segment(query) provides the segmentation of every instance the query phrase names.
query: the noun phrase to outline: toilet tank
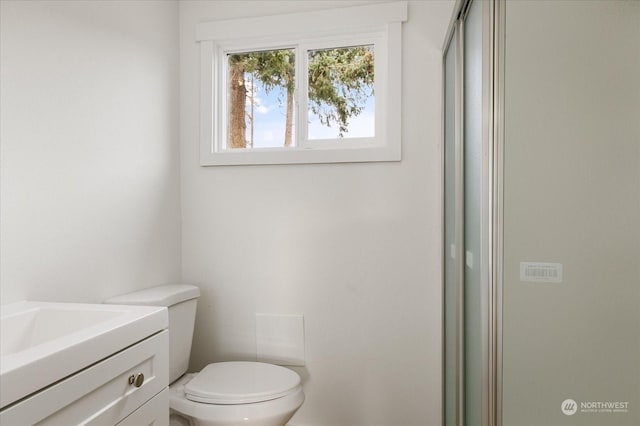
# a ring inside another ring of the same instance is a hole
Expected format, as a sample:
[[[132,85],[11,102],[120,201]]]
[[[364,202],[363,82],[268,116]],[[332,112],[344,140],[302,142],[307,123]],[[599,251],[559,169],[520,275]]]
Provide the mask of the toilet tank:
[[[168,307],[169,329],[169,380],[171,384],[187,371],[191,350],[197,302],[200,292],[197,286],[182,284],[172,284],[153,287],[111,298],[104,302],[108,304],[155,306]]]

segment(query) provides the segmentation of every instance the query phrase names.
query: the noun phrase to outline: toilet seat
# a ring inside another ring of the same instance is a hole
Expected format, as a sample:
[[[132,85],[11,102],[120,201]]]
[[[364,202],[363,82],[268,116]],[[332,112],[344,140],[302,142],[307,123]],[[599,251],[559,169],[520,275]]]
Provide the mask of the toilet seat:
[[[225,405],[248,404],[274,400],[290,394],[300,388],[300,378],[298,374],[291,370],[280,366],[257,362],[222,362],[210,364],[207,366],[184,386],[185,397],[189,400],[200,403]]]
[[[249,421],[259,421],[259,425],[280,425],[285,424],[304,402],[305,398],[301,385],[288,394],[282,397],[262,402],[241,404],[214,404],[195,402],[186,397],[185,388],[188,383],[197,377],[197,373],[186,374],[169,386],[169,402],[172,415],[189,418],[196,424],[203,424],[221,426],[244,426]]]

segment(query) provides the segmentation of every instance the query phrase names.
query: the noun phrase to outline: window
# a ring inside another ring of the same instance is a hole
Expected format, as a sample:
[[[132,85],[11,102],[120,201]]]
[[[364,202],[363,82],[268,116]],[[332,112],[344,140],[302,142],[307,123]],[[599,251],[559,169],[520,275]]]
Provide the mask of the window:
[[[202,23],[197,27],[197,38],[201,45],[201,124],[200,137],[202,165],[277,164],[376,161],[399,161],[401,157],[400,121],[401,59],[401,23],[406,21],[407,7],[406,2],[391,3],[294,14]]]

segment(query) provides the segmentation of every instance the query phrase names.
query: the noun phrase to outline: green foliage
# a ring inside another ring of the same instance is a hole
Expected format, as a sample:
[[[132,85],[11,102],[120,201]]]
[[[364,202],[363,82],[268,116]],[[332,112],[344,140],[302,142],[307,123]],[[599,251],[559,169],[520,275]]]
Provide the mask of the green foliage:
[[[277,87],[285,88],[289,91],[293,91],[295,87],[295,51],[292,49],[285,49],[281,50],[276,50],[252,52],[232,55],[229,59],[231,65],[240,64],[244,72],[251,74],[262,82],[267,92]]]

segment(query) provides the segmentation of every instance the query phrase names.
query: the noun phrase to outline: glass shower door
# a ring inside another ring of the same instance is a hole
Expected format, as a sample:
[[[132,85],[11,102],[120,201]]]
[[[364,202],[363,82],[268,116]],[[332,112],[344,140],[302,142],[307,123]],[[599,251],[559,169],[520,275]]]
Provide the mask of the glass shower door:
[[[482,316],[482,278],[481,271],[482,257],[481,234],[482,212],[481,204],[482,192],[483,100],[483,27],[482,14],[484,3],[480,1],[472,1],[464,21],[464,111],[463,115],[464,201],[464,275],[463,279],[464,299],[464,426],[482,426],[482,330],[484,322]]]
[[[483,417],[482,404],[482,378],[483,361],[482,332],[486,322],[482,315],[482,263],[484,254],[482,250],[482,219],[483,175],[483,57],[483,12],[484,2],[472,1],[456,23],[444,57],[444,206],[443,264],[444,270],[444,426],[481,426]]]
[[[456,191],[456,72],[457,34],[454,33],[446,53],[444,66],[445,80],[445,118],[444,167],[445,171],[444,180],[444,245],[443,249],[444,265],[444,322],[445,326],[444,357],[444,426],[456,426],[458,422],[458,374],[459,354],[458,341],[459,337],[458,306],[459,293],[456,261]]]

